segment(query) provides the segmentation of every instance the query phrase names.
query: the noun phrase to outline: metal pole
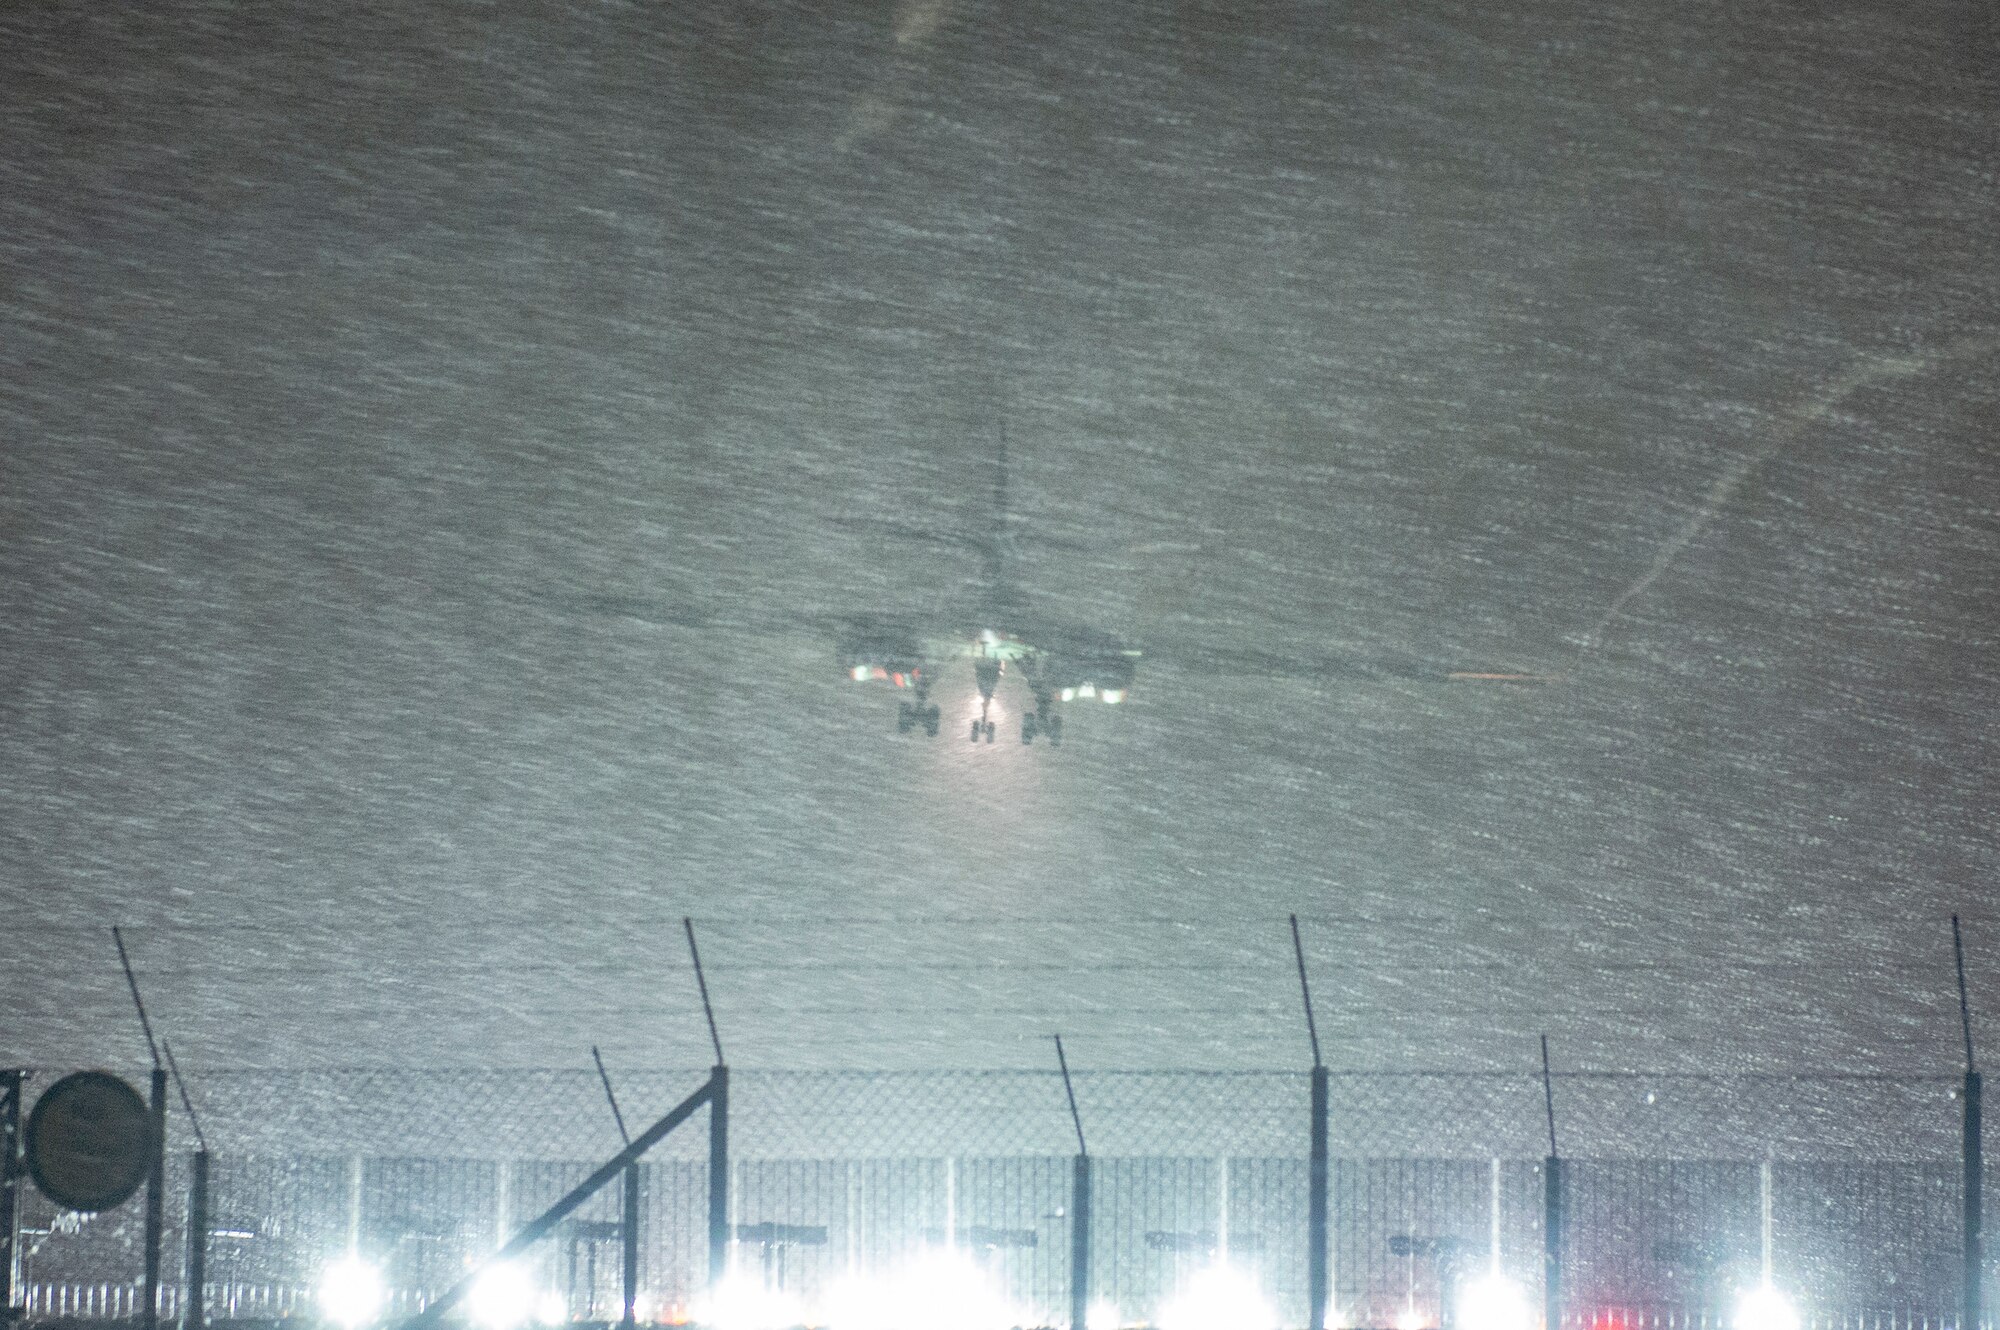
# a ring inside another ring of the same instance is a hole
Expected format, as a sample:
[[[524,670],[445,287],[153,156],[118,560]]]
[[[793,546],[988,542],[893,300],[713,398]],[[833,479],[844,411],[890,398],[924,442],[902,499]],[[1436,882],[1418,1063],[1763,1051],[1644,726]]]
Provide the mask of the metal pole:
[[[639,1237],[639,1166],[636,1162],[627,1167],[624,1178],[622,1237],[623,1241],[623,1324],[627,1330],[633,1330],[637,1321]]]
[[[147,1330],[157,1330],[159,1314],[165,1180],[165,1118],[167,1101],[168,1075],[163,1067],[155,1066],[151,1078],[150,1108],[152,1117],[153,1155],[148,1177],[145,1203],[143,1327]]]
[[[20,1121],[25,1073],[18,1069],[0,1070],[0,1325],[5,1325],[14,1316],[14,1291],[18,1278],[18,1159],[20,1151]]]
[[[1071,1207],[1071,1330],[1086,1330],[1090,1288],[1091,1169],[1089,1155],[1079,1153],[1074,1159]]]
[[[1563,1223],[1561,1169],[1553,1103],[1552,1074],[1548,1038],[1543,1033],[1540,1042],[1549,1150],[1544,1167],[1545,1192],[1544,1199],[1544,1262],[1545,1330],[1560,1330],[1562,1322],[1561,1253]]]
[[[1961,1330],[1980,1330],[1983,1325],[1983,1177],[1981,1074],[1969,1069],[1965,1075],[1963,1093],[1963,1188],[1962,1243],[1963,1267]]]
[[[1983,1162],[1981,1110],[1981,1076],[1977,1070],[1971,1029],[1962,932],[1958,915],[1951,916],[1957,983],[1965,1057],[1963,1096],[1962,1277],[1961,1330],[1983,1330]]]
[[[729,1220],[728,1082],[729,1074],[726,1065],[717,1064],[712,1071],[709,1097],[710,1119],[709,1181],[709,1280],[712,1285],[721,1281],[726,1273],[730,1241]]]
[[[1325,1330],[1327,1308],[1330,1302],[1329,1233],[1329,1087],[1327,1070],[1322,1066],[1314,1066],[1311,1076],[1311,1125],[1308,1209],[1309,1330]]]
[[[1546,1330],[1560,1330],[1562,1323],[1561,1253],[1564,1221],[1562,1201],[1562,1161],[1553,1154],[1544,1159],[1544,1281]]]
[[[192,1157],[192,1176],[189,1199],[186,1269],[187,1291],[181,1317],[183,1330],[203,1330],[206,1324],[205,1305],[205,1263],[209,1234],[209,1153],[200,1149]]]

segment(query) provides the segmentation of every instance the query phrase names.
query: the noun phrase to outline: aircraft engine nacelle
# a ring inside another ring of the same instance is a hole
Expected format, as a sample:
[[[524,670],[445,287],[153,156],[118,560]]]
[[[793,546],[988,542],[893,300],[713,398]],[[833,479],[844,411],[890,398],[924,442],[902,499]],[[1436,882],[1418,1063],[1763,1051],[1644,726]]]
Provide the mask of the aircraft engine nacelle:
[[[901,668],[891,665],[858,662],[846,667],[847,675],[856,682],[885,682],[896,688],[915,688],[923,678],[923,670],[915,665]]]
[[[1109,704],[1122,703],[1128,698],[1135,673],[1134,662],[1126,657],[1115,656],[1084,659],[1063,659],[1051,662],[1047,672],[1050,685],[1063,702],[1092,699]]]
[[[924,679],[926,666],[917,643],[898,634],[870,634],[850,638],[842,644],[839,657],[843,671],[855,682],[884,682],[898,688],[915,688]]]

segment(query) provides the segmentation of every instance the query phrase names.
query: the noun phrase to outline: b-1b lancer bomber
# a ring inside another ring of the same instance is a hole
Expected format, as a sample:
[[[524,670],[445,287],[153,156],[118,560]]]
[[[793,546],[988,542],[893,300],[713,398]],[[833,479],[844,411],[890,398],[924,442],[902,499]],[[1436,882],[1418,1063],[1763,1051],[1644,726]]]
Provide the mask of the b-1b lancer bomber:
[[[1116,706],[1129,696],[1141,651],[1099,631],[1056,624],[1025,613],[1014,577],[1014,519],[1009,502],[1007,452],[1003,442],[997,455],[990,524],[972,533],[944,533],[887,526],[889,534],[970,550],[980,557],[981,581],[964,624],[929,629],[906,619],[853,622],[841,645],[840,660],[852,681],[882,683],[911,695],[899,702],[897,729],[905,734],[918,727],[933,738],[940,729],[941,710],[929,695],[940,672],[957,661],[969,660],[981,701],[980,714],[969,723],[969,740],[995,742],[994,697],[1004,677],[1011,673],[1022,679],[1034,704],[1021,715],[1020,741],[1029,745],[1039,736],[1058,746],[1064,737],[1061,704],[1086,699]]]
[[[830,645],[847,679],[898,693],[897,731],[938,736],[944,715],[934,696],[946,677],[969,665],[980,706],[964,731],[972,743],[995,743],[1004,709],[995,698],[1005,690],[1026,692],[1018,733],[1021,743],[1063,743],[1066,705],[1085,702],[1118,706],[1130,699],[1141,659],[1179,684],[1230,690],[1286,682],[1320,697],[1349,688],[1548,684],[1561,675],[1416,655],[1355,641],[1277,642],[1275,651],[1238,640],[1200,640],[1199,634],[1151,640],[1146,651],[1104,629],[1051,616],[1023,594],[1017,573],[1020,517],[1011,510],[1005,438],[995,452],[993,490],[965,520],[929,527],[865,518],[832,518],[838,525],[865,530],[873,537],[977,556],[978,575],[926,611],[829,615],[661,602],[645,596],[590,595],[577,602],[586,610],[688,632],[746,632],[771,642],[812,634],[801,659],[821,659]],[[1058,539],[1037,537],[1037,544],[1056,550],[1085,548]]]
[[[918,729],[935,738],[941,726],[941,709],[930,697],[942,673],[969,660],[981,704],[967,731],[972,743],[996,741],[995,694],[1009,674],[1019,678],[1033,702],[1021,715],[1020,741],[1030,745],[1039,736],[1058,746],[1064,735],[1063,705],[1085,699],[1116,706],[1130,697],[1141,650],[1099,629],[1062,623],[1029,609],[1014,577],[1017,516],[1010,509],[1005,439],[996,454],[991,512],[948,533],[875,521],[847,522],[895,538],[977,553],[981,576],[962,613],[953,609],[931,618],[882,618],[845,621],[839,663],[854,682],[883,684],[902,693],[897,715],[899,733]],[[1176,641],[1157,654],[1180,674],[1226,681],[1233,687],[1255,679],[1303,681],[1319,688],[1339,682],[1388,682],[1399,685],[1548,684],[1561,676],[1503,668],[1455,668],[1434,660],[1318,650],[1287,654]]]

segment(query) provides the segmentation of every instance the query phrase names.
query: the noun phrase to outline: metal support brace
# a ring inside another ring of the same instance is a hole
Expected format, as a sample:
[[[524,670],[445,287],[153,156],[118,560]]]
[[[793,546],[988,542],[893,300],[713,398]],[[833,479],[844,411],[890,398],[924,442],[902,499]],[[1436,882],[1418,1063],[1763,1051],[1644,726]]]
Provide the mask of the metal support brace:
[[[509,1261],[548,1235],[567,1217],[616,1178],[656,1144],[700,1109],[718,1090],[717,1080],[711,1079],[535,1219],[522,1228],[483,1265],[468,1272],[459,1282],[433,1300],[415,1317],[406,1323],[408,1330],[419,1330],[437,1324],[458,1304],[487,1267]]]

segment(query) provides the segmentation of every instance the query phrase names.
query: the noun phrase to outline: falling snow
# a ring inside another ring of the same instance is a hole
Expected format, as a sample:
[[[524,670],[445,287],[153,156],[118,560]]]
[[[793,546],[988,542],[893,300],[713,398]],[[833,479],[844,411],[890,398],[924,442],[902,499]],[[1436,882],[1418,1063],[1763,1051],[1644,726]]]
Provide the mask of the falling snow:
[[[0,606],[0,1062],[130,1064],[140,1051],[105,928],[125,924],[159,1021],[193,1066],[570,1065],[595,1041],[627,1065],[704,1066],[709,1057],[678,922],[697,920],[732,1061],[754,1067],[1043,1067],[1052,1030],[1094,1067],[1294,1067],[1306,1060],[1284,916],[1300,913],[1336,1066],[1527,1068],[1545,1030],[1567,1065],[1616,1069],[1952,1069],[1958,1047],[1947,916],[1968,915],[1976,994],[2000,967],[1992,921],[2000,259],[1995,246],[1998,28],[1987,4],[989,4],[467,3],[12,7],[0,20]],[[1019,744],[1017,680],[1003,681],[1001,743],[969,745],[970,669],[945,673],[940,737],[896,733],[893,696],[843,677],[834,642],[843,615],[903,615],[965,631],[978,562],[935,533],[1010,529],[1029,602],[1145,650],[1129,704],[1070,708],[1063,747]],[[1002,426],[1012,458],[1012,512],[986,501]],[[1542,685],[1446,680],[1452,671],[1554,675]]]

